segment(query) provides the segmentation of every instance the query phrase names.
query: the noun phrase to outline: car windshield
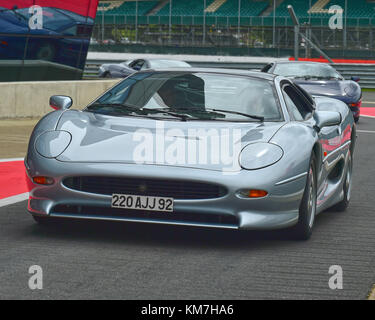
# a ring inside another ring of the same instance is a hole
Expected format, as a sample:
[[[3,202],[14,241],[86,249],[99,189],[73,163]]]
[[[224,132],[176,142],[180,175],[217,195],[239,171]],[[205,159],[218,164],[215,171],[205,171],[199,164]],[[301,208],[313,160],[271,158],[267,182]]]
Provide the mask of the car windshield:
[[[275,74],[285,76],[285,77],[310,79],[316,78],[321,79],[337,79],[342,80],[341,76],[335,69],[330,66],[326,64],[314,63],[279,63],[278,65],[277,63],[273,72]]]
[[[149,63],[151,68],[156,68],[160,69],[164,68],[183,67],[191,67],[189,64],[183,61],[169,60],[150,60]]]
[[[132,115],[153,117],[157,116],[165,118],[183,116],[183,120],[253,121],[279,121],[283,119],[273,86],[270,81],[252,77],[211,73],[183,72],[144,72],[132,75],[110,90],[85,109],[88,111],[111,115]]]

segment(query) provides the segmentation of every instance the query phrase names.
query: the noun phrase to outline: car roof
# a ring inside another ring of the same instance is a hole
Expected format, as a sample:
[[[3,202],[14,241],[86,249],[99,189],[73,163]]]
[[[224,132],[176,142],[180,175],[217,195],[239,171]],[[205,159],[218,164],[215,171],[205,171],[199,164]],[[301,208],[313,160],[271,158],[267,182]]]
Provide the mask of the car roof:
[[[156,61],[173,61],[184,62],[186,61],[175,59],[170,59],[166,58],[160,59],[156,58],[153,58],[149,59],[141,59],[141,60]]]
[[[150,69],[138,72],[141,73],[146,73],[151,71],[159,73],[162,72],[169,72],[171,73],[176,72],[199,73],[216,73],[230,75],[239,75],[260,78],[258,79],[272,80],[278,76],[273,74],[256,71],[252,71],[237,69],[212,68],[170,68],[166,69],[156,69],[158,70]]]

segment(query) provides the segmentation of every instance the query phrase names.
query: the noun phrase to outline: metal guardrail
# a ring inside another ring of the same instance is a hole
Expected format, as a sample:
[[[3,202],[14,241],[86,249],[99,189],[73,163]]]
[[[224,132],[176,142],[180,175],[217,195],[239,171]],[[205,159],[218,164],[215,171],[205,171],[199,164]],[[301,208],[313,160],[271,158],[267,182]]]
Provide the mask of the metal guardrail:
[[[360,84],[362,88],[375,88],[375,64],[334,64],[333,67],[344,76],[345,79],[349,79],[353,76],[359,76],[360,80],[359,84]],[[254,63],[222,62],[191,62],[187,61],[194,67],[220,68],[239,69],[249,70],[252,69],[261,69],[266,63]],[[106,63],[118,63],[118,61],[108,60],[105,61],[101,60],[87,60],[86,66],[84,72],[84,78],[89,79],[93,79],[97,78],[98,74],[98,70],[101,64]]]
[[[346,79],[350,79],[351,76],[356,76],[360,77],[360,79],[359,84],[360,84],[362,88],[375,88],[375,64],[334,64],[335,69],[342,74],[345,78]]]

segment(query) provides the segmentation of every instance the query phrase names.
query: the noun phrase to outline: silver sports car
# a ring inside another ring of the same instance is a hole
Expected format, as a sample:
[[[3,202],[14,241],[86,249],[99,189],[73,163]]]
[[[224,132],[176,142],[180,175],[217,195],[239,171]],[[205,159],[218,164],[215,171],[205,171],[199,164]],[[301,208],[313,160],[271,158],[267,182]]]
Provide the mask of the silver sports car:
[[[50,104],[56,111],[47,114],[36,126],[31,136],[25,163],[30,192],[28,210],[38,223],[62,221],[58,218],[91,219],[254,230],[288,228],[296,238],[305,239],[310,238],[316,214],[334,206],[337,211],[346,209],[350,199],[356,128],[352,114],[345,103],[328,97],[313,97],[285,77],[264,73],[235,70],[178,68],[158,71],[141,71],[128,77],[102,95],[83,110],[69,110],[73,102],[69,97],[51,96]]]

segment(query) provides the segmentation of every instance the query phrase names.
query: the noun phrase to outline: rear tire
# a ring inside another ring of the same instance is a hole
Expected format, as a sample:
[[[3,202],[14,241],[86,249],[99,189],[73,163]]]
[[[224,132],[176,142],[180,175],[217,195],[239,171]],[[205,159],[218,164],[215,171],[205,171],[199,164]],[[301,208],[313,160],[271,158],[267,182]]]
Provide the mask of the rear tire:
[[[300,240],[308,240],[311,236],[316,214],[317,193],[316,168],[316,162],[314,154],[312,154],[310,162],[309,170],[308,175],[306,181],[306,185],[302,200],[300,205],[299,212],[299,216],[297,225],[293,229],[293,235],[295,239]]]
[[[355,117],[354,119],[355,123],[358,123],[359,121],[359,117]]]
[[[345,179],[343,187],[344,199],[332,207],[332,210],[341,212],[346,210],[350,202],[351,193],[352,185],[352,167],[353,169],[352,155],[351,151],[349,151],[348,162],[347,168],[345,174]]]

